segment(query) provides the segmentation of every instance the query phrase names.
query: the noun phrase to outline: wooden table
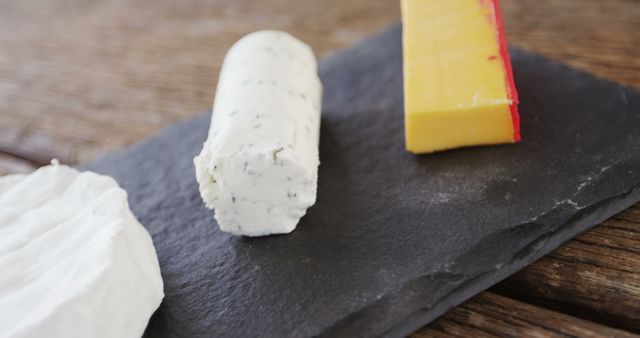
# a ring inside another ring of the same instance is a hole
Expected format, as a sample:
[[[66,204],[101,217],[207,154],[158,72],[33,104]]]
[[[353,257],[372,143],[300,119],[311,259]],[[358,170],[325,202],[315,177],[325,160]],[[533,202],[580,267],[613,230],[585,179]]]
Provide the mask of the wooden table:
[[[199,114],[210,106],[220,64],[227,49],[240,36],[254,30],[271,28],[287,30],[311,45],[320,57],[347,46],[399,19],[399,6],[397,0],[317,0],[312,2],[291,0],[184,0],[180,1],[166,0],[0,0],[0,174],[29,171],[55,157],[66,163],[82,163],[151,135],[170,123]],[[472,299],[416,333],[415,337],[450,336],[631,336],[640,333],[640,208],[640,204],[596,227],[498,285]],[[503,0],[503,9],[508,40],[514,45],[560,60],[604,78],[640,88],[640,0]]]

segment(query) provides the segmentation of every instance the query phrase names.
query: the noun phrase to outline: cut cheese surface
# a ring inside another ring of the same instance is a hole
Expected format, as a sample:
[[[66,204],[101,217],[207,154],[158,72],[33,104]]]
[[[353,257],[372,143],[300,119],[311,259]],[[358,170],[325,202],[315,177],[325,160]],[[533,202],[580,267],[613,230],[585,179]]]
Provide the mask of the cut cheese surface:
[[[413,153],[424,153],[466,146],[517,142],[520,138],[518,116],[516,106],[518,102],[511,71],[511,67],[502,28],[497,1],[481,0],[402,0],[406,148]]]

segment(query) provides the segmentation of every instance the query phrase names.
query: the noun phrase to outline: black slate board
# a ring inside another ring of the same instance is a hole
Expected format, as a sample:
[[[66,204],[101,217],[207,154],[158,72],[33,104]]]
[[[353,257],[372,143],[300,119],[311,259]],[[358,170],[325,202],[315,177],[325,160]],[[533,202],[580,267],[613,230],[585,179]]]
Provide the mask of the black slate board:
[[[320,72],[325,88],[321,133],[318,200],[291,235],[252,239],[235,237],[221,233],[199,196],[192,162],[206,136],[209,119],[207,115],[172,126],[154,137],[85,167],[115,177],[128,192],[131,208],[153,236],[163,274],[166,297],[147,328],[146,337],[265,336],[403,336],[423,326],[452,307],[520,269],[581,232],[640,200],[640,93],[519,50],[512,50],[515,75],[521,98],[522,144],[469,148],[416,157],[404,151],[403,138],[400,26],[395,26],[381,34],[321,62]]]

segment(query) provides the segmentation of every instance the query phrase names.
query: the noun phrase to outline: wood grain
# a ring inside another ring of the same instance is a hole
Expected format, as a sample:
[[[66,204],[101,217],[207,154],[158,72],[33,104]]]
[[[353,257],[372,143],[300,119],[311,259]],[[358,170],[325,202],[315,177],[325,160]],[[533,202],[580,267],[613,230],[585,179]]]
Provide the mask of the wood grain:
[[[18,173],[27,173],[33,170],[34,166],[30,163],[26,161],[10,156],[0,153],[0,176],[9,174]]]
[[[228,47],[243,34],[260,29],[284,29],[307,41],[320,57],[349,45],[399,19],[398,1],[384,0],[319,0],[304,3],[292,0],[252,0],[236,1],[214,0],[103,0],[0,0],[0,174],[27,171],[56,157],[64,163],[81,163],[144,138],[173,122],[196,115],[210,107],[221,61]],[[563,323],[557,320],[558,311],[573,314],[564,318],[577,327],[562,334],[608,336],[611,329],[584,319],[634,330],[640,321],[638,309],[640,263],[638,258],[640,218],[640,203],[620,216],[586,233],[503,283],[496,289],[502,296],[486,293],[422,331],[419,335],[482,335],[490,330],[507,335],[509,324],[538,337],[552,334],[547,330]],[[605,78],[640,88],[640,0],[511,0],[502,2],[508,41],[512,44],[562,61]],[[533,325],[526,327],[521,321],[540,313]],[[510,306],[516,309],[508,320],[502,317]],[[502,329],[496,329],[496,321],[501,322]]]
[[[107,1],[67,0],[22,0],[0,2],[0,147],[21,154],[27,152],[39,158],[57,157],[64,163],[86,162],[110,150],[117,149],[154,133],[173,122],[199,114],[210,107],[220,65],[224,55],[233,42],[246,33],[260,29],[283,29],[308,42],[319,56],[349,45],[399,19],[398,4],[383,0],[362,0],[346,1],[324,0],[302,4],[292,0],[248,1],[204,0],[173,1],[169,0]]]
[[[620,327],[640,333],[640,203],[561,247],[549,255],[514,275],[496,287],[495,291],[534,303],[571,312],[576,315],[613,326]]]
[[[606,1],[590,0],[569,1],[565,0],[513,0],[502,1],[507,39],[515,45],[561,61],[604,78],[640,88],[640,23],[640,3],[636,0],[610,0]]]
[[[424,329],[412,335],[411,338],[452,337],[640,337],[634,334],[604,326],[557,312],[518,301],[489,292],[485,292],[449,312]]]

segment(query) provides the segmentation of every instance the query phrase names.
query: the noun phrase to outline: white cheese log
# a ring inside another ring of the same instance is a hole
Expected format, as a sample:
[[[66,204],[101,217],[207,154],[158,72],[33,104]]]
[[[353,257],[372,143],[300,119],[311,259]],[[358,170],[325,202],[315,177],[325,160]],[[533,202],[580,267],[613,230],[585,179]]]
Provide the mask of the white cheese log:
[[[81,173],[71,168],[55,164],[39,169],[31,174],[0,177],[0,337],[141,337],[151,315],[159,305],[163,297],[163,284],[155,251],[150,236],[129,210],[126,192],[110,177],[88,172]]]
[[[319,160],[318,151],[322,86],[317,74],[317,65],[312,50],[305,44],[286,33],[277,31],[260,31],[245,36],[230,49],[226,57],[220,75],[213,110],[209,134],[201,153],[194,160],[196,175],[201,195],[207,207],[215,210],[215,217],[221,230],[238,235],[257,236],[292,232],[308,207],[315,203]]]

